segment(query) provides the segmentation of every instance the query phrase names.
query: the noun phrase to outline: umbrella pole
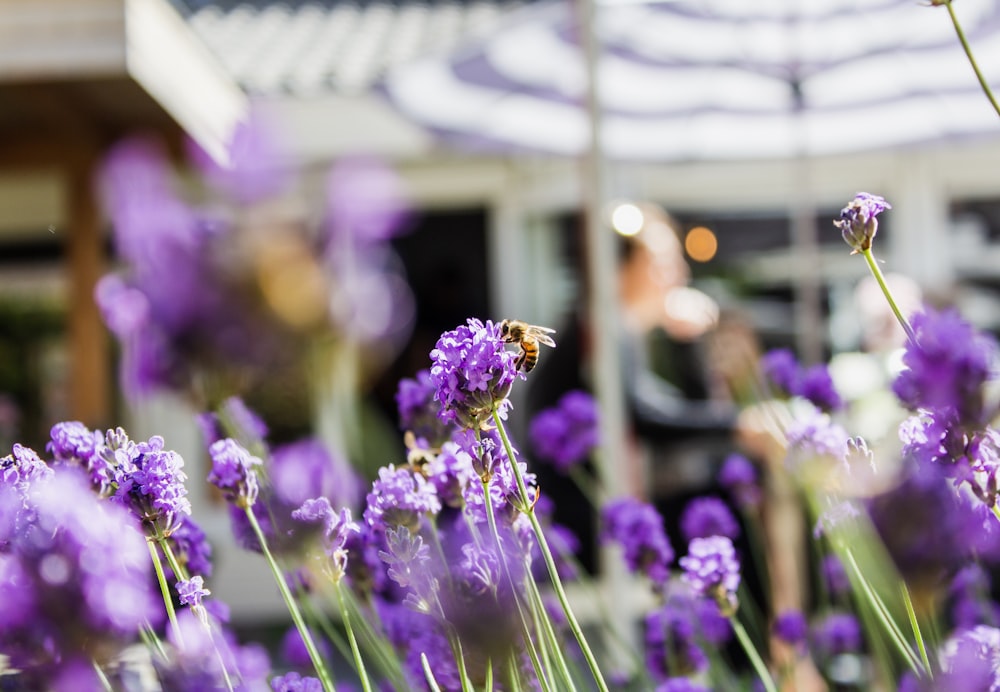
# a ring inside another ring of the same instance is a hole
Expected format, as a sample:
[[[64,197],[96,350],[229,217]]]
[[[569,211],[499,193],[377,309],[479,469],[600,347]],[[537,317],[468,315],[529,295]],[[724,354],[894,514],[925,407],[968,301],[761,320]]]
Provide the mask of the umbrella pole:
[[[619,337],[621,326],[618,319],[617,251],[614,236],[604,219],[607,196],[606,164],[602,142],[602,117],[598,75],[599,46],[595,23],[596,15],[595,0],[576,0],[576,7],[587,82],[586,93],[586,109],[590,125],[589,142],[583,166],[582,186],[587,275],[590,280],[587,314],[593,352],[591,373],[599,410],[600,443],[596,459],[597,472],[603,489],[601,501],[622,496],[630,491],[625,481],[630,474],[623,466],[628,460],[625,431],[625,407],[621,370]],[[611,664],[617,669],[632,659],[625,649],[630,641],[632,613],[626,603],[628,575],[617,553],[604,549],[601,555],[601,592],[613,620],[607,624],[613,631],[603,639]]]

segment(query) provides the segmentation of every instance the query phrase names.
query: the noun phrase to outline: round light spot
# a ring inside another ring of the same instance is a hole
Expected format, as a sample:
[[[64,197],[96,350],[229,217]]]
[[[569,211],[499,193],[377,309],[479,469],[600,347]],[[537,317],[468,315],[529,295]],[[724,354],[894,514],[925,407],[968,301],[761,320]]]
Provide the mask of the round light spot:
[[[637,205],[630,203],[624,203],[617,206],[613,211],[611,217],[612,226],[618,233],[628,236],[632,236],[638,233],[642,229],[644,222],[644,216],[642,211]]]
[[[699,262],[709,262],[715,255],[718,248],[718,243],[716,235],[707,227],[699,226],[693,228],[686,234],[685,241],[685,250],[688,256],[693,260]]]

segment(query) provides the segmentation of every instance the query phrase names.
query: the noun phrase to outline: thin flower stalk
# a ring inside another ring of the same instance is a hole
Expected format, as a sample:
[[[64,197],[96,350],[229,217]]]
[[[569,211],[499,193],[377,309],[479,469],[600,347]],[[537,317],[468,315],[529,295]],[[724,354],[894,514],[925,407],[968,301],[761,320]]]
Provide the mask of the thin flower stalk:
[[[421,653],[421,662],[427,683],[432,692],[441,692],[440,688],[435,678],[427,657],[425,653]]]
[[[729,618],[732,628],[749,659],[764,687],[767,692],[777,692],[777,688],[767,667],[764,663],[757,650],[743,626],[734,615]]]
[[[518,611],[523,639],[537,678],[545,691],[549,690],[547,679],[545,673],[551,668],[542,662],[531,634],[531,629],[522,603],[506,561],[501,557],[499,561],[505,578],[512,591]],[[482,485],[484,496],[484,502],[489,528],[494,539],[494,543],[498,557],[503,555],[493,507],[489,492],[488,480],[483,480]]]
[[[96,675],[101,684],[102,688],[107,692],[113,692],[113,687],[107,677],[100,665],[96,661],[92,661],[93,668]]]
[[[572,685],[572,677],[566,660],[563,654],[550,619],[547,617],[536,582],[528,577],[527,582],[532,613],[536,621],[536,628],[542,643],[542,654],[545,659],[545,670],[553,670],[552,665],[548,657],[548,652],[552,650],[556,663],[556,669],[561,674],[564,685]]]
[[[889,639],[914,673],[922,677],[927,673],[907,642],[901,631],[889,613],[884,603],[865,578],[853,554],[848,548],[844,552],[854,580],[861,589],[862,593],[875,615],[889,636]]]
[[[487,662],[485,678],[485,684],[484,689],[488,692],[492,692],[493,688],[493,662],[491,657]]]
[[[374,653],[375,659],[383,673],[389,677],[393,685],[398,688],[405,688],[404,676],[398,660],[385,640],[374,628],[369,617],[378,624],[378,615],[373,609],[368,617],[362,613],[353,594],[349,591],[343,595],[347,613],[352,616],[352,622],[358,626],[356,633],[360,633],[370,653]],[[330,634],[335,631],[321,609],[317,609],[315,618],[334,643],[340,642],[338,647],[343,653],[346,649],[344,643],[338,635],[334,637]]]
[[[170,591],[159,555],[153,542],[147,539],[147,543],[157,579],[160,588],[168,618],[180,644],[183,640],[182,633],[178,623],[176,613],[174,608]]]
[[[245,514],[256,537],[277,584],[280,593],[298,630],[325,692],[335,692],[335,686],[328,670],[322,659],[302,616],[300,611],[290,591],[280,568],[268,547],[266,538],[252,510],[252,505],[247,505],[244,509]]]
[[[528,492],[495,402],[492,408],[492,417],[501,438],[517,484],[523,511],[527,514],[535,534],[537,542],[558,599],[567,618],[568,624],[576,639],[587,662],[595,682],[601,692],[608,692],[608,688],[596,659],[573,612],[558,574],[557,568],[542,527],[528,499]]]
[[[463,692],[475,692],[469,677],[465,663],[465,657],[459,637],[452,627],[448,625],[448,637],[458,669]],[[441,610],[440,603],[437,608]]]
[[[906,317],[903,314],[894,298],[892,293],[870,248],[861,251],[866,260],[870,270],[886,298],[896,318],[904,330],[909,340],[914,342],[915,338],[914,332]]]
[[[342,584],[338,583],[334,586],[336,591],[338,598],[345,628],[350,645],[351,651],[364,692],[372,692],[372,688],[362,656],[355,635],[350,616],[347,610],[346,602],[344,597]]]
[[[979,67],[952,5],[951,0],[936,0],[931,3],[938,6],[942,4],[946,7],[960,43],[966,55],[980,85],[985,95],[996,112],[1000,116],[1000,107],[989,85]]]
[[[930,662],[922,633],[912,601],[909,590],[904,582],[900,586],[901,593],[918,649],[925,669],[930,677],[933,678],[933,669]]]

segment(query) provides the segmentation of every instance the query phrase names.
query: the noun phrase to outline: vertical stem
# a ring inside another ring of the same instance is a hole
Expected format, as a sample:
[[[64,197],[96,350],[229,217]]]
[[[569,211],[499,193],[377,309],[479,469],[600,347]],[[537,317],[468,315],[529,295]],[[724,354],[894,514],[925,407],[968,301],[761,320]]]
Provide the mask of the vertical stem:
[[[440,688],[435,679],[426,654],[422,652],[420,656],[422,666],[428,685],[433,692],[441,692]]]
[[[871,271],[887,300],[894,314],[906,333],[909,340],[915,343],[915,337],[914,332],[906,317],[902,313],[895,300],[874,257],[870,248],[862,251]]]
[[[928,656],[925,644],[909,591],[905,583],[901,583],[900,586],[904,602],[916,642],[925,668],[929,676],[933,677],[933,671]]]
[[[264,556],[271,570],[283,599],[306,647],[307,651],[322,684],[325,692],[335,692],[335,686],[306,625],[299,609],[288,587],[283,574],[275,559],[268,548],[266,539],[250,506],[246,506],[244,510],[249,522],[260,545]]]
[[[342,584],[338,582],[334,585],[338,598],[343,618],[351,649],[352,654],[354,658],[358,673],[364,692],[372,692],[371,684],[367,674],[363,660],[353,629],[350,616],[347,610],[345,601],[342,590]]]
[[[183,639],[174,608],[170,591],[164,574],[163,567],[155,546],[148,538],[147,544],[153,564],[155,572],[160,588],[168,618],[177,638],[179,645],[183,646]]]
[[[767,692],[777,692],[777,689],[769,671],[742,625],[734,615],[730,619],[731,625],[742,647],[748,656],[757,674],[764,686]]]
[[[601,692],[608,692],[608,688],[595,657],[571,608],[542,528],[529,500],[527,490],[514,453],[495,404],[492,410],[493,419],[501,438],[518,487],[520,499],[534,531],[538,545],[550,577],[551,582],[565,614],[568,624],[576,639],[587,662],[595,682]]]
[[[931,4],[944,4],[948,11],[951,20],[959,40],[980,85],[984,93],[998,115],[1000,115],[1000,105],[995,98],[989,85],[980,70],[956,15],[952,6],[951,0],[943,0],[943,2],[933,3]]]

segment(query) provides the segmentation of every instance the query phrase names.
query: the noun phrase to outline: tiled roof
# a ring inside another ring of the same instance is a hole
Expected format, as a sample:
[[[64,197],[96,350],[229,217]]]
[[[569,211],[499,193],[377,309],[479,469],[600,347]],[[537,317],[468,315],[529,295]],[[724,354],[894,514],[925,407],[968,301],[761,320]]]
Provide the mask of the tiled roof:
[[[454,48],[459,42],[491,30],[503,16],[531,0],[395,0],[304,0],[279,2],[260,0],[173,0],[197,35],[209,46],[232,76],[248,93],[270,95],[283,93],[307,95],[332,92],[357,93],[367,90],[390,67],[422,55]]]

